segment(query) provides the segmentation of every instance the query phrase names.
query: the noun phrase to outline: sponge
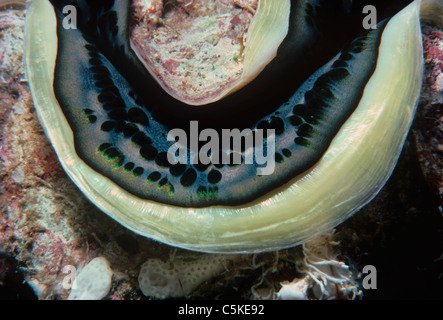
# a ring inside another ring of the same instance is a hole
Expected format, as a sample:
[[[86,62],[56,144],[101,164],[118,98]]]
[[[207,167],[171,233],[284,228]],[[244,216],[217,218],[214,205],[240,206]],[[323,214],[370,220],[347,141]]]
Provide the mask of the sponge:
[[[164,262],[158,259],[150,259],[142,265],[138,279],[140,288],[143,294],[147,296],[159,299],[174,297],[184,297],[188,295],[202,283],[210,279],[225,270],[225,263],[232,257],[229,255],[203,255],[197,259],[177,259],[173,262]]]

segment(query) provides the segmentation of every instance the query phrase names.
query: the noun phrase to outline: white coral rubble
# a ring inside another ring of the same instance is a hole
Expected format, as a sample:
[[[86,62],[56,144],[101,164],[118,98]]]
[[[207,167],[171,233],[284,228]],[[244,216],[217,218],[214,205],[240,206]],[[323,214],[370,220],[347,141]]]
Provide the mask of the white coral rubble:
[[[85,266],[75,278],[71,290],[68,300],[101,300],[108,294],[111,287],[113,273],[106,258],[102,257],[99,257],[94,259]]]

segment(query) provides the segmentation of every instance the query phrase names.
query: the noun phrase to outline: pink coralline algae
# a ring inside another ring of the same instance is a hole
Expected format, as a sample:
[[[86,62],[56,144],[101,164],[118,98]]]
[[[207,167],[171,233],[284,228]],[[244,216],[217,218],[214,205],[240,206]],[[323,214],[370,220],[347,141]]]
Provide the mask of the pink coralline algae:
[[[443,206],[443,111],[443,33],[438,29],[423,25],[423,38],[425,62],[425,72],[424,83],[422,89],[422,95],[417,114],[414,127],[413,127],[416,137],[419,160],[424,174],[430,186],[436,193],[440,200],[440,205]]]

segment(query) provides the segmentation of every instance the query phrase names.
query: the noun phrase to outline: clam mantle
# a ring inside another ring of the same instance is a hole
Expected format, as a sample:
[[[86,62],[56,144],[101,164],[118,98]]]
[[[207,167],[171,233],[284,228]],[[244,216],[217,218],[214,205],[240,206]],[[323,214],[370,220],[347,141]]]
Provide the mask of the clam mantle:
[[[108,15],[96,26],[97,34],[82,32],[82,20],[77,31],[70,33],[60,27],[61,14],[47,0],[34,0],[29,9],[26,24],[26,61],[29,81],[39,118],[66,172],[87,197],[108,215],[135,232],[171,245],[204,252],[253,252],[277,249],[292,246],[340,223],[372,199],[388,179],[396,163],[414,115],[422,77],[422,51],[419,18],[421,2],[415,1],[387,21],[381,22],[377,29],[365,32],[295,88],[285,101],[256,116],[244,120],[249,128],[273,127],[276,131],[276,158],[276,173],[265,179],[250,174],[252,169],[246,166],[198,169],[188,164],[180,175],[160,159],[166,148],[160,138],[169,129],[187,122],[191,118],[200,120],[209,127],[214,123],[213,117],[206,118],[191,106],[173,105],[171,123],[160,113],[169,107],[163,94],[152,101],[143,95],[143,86],[155,85],[146,71],[140,71],[125,37],[125,1],[104,1],[104,10]],[[223,99],[208,108],[218,116],[232,117],[232,108],[223,109]],[[129,65],[126,76],[116,60],[128,56]],[[215,169],[223,178],[212,184],[208,177]],[[177,110],[189,111],[189,115],[179,121]],[[193,172],[193,184],[183,178],[186,172]],[[298,4],[311,1],[292,1],[291,10],[299,9]],[[122,105],[110,108],[115,99],[121,99]],[[146,83],[133,83],[142,76],[146,76]],[[148,179],[155,172],[159,172],[159,179]],[[307,18],[312,18],[316,11],[308,10]]]

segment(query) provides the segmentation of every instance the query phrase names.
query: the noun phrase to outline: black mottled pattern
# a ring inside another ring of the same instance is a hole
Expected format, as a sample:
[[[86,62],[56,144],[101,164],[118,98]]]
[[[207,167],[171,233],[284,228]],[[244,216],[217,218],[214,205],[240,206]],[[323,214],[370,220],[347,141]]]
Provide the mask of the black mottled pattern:
[[[318,161],[341,126],[357,106],[366,83],[374,70],[377,58],[379,42],[384,23],[377,30],[366,32],[345,46],[344,50],[295,89],[286,100],[267,107],[265,114],[258,117],[253,113],[244,121],[251,124],[238,128],[255,130],[272,130],[275,134],[275,149],[271,155],[276,167],[270,175],[258,175],[256,170],[264,166],[255,162],[246,165],[247,151],[243,146],[239,152],[240,165],[231,162],[236,157],[230,149],[217,150],[212,156],[225,155],[230,159],[230,163],[192,163],[197,155],[188,149],[185,163],[172,164],[168,161],[167,152],[173,143],[165,138],[169,131],[178,125],[189,133],[189,119],[199,121],[199,129],[212,128],[210,121],[204,116],[193,115],[191,119],[186,112],[177,113],[173,106],[178,103],[171,98],[165,103],[164,98],[147,74],[143,74],[143,80],[137,70],[140,66],[135,59],[126,39],[128,0],[114,1],[73,1],[79,11],[79,30],[64,30],[61,26],[62,13],[58,12],[58,34],[59,44],[56,64],[54,88],[58,100],[73,130],[76,150],[79,156],[90,166],[138,197],[183,207],[200,207],[214,205],[234,205],[248,202],[281,185]],[[307,0],[305,9],[306,23],[314,29],[317,7]],[[221,118],[216,128],[220,133],[224,120],[235,116],[228,110]],[[265,135],[254,147],[267,149],[268,145]],[[68,1],[53,1],[57,9]],[[244,110],[244,101],[240,100],[236,108]],[[236,128],[227,119],[226,128]],[[171,121],[161,115],[171,113]],[[180,124],[176,122],[181,114],[184,118]]]

